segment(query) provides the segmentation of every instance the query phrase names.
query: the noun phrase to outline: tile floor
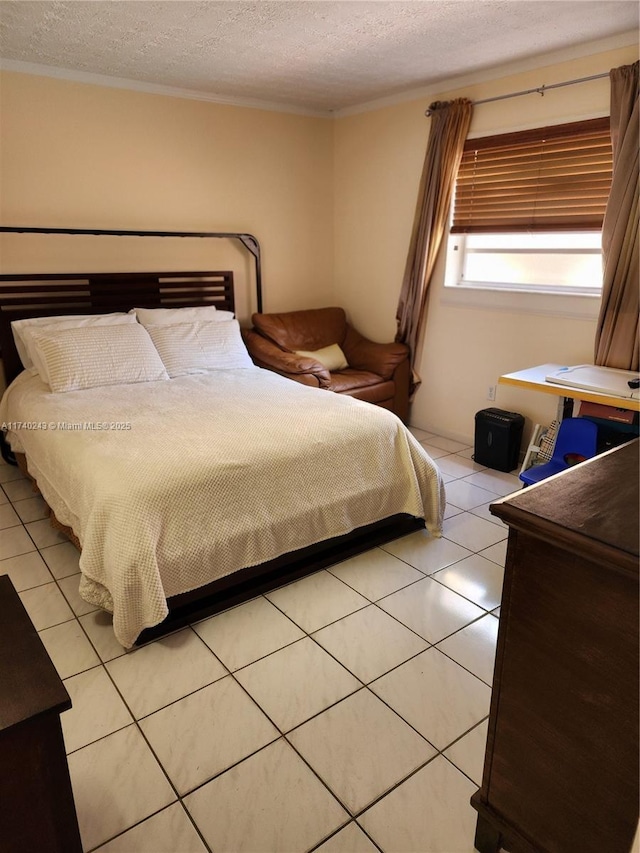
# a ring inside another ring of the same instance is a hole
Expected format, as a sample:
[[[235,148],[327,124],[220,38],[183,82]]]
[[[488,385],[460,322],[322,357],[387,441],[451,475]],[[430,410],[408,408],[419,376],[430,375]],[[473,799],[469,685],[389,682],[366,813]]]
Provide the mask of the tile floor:
[[[78,595],[78,556],[73,546],[49,526],[42,501],[14,467],[0,465],[0,575],[8,572],[71,696],[74,708],[61,716],[84,849],[104,853],[372,853],[473,853],[475,814],[468,802],[481,780],[507,533],[507,528],[487,510],[493,499],[519,489],[518,477],[486,469],[472,462],[472,447],[412,429],[441,468],[446,481],[448,502],[443,539],[419,531],[301,580],[127,654],[114,639],[108,616],[85,603]]]

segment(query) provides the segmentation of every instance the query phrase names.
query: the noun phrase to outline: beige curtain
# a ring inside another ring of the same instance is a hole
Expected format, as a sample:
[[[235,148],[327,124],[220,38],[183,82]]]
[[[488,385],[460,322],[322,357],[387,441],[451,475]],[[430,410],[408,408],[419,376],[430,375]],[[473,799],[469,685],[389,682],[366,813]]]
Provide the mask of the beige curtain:
[[[596,334],[594,357],[595,364],[610,367],[637,371],[639,367],[639,262],[638,236],[639,220],[638,210],[639,188],[639,62],[611,70],[611,133],[613,153],[613,175],[611,191],[604,218],[602,236],[604,265],[602,302]]]
[[[447,102],[436,102],[431,105],[431,126],[419,190],[414,223],[396,317],[398,324],[397,340],[410,346],[413,372],[412,395],[421,381],[415,370],[416,354],[420,343],[426,317],[427,296],[434,267],[448,222],[449,211],[457,174],[472,115],[472,103],[465,98]]]

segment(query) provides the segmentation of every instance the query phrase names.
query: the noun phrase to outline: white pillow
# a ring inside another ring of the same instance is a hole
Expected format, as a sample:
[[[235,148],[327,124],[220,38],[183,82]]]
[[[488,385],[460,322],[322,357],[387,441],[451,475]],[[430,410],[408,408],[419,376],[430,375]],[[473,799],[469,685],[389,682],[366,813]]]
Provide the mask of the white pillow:
[[[315,351],[295,351],[296,354],[306,357],[312,358],[319,362],[329,371],[338,371],[348,367],[348,363],[343,352],[338,344],[334,344]]]
[[[42,332],[44,327],[54,327],[58,329],[66,329],[86,326],[132,324],[137,323],[135,315],[117,312],[117,313],[90,315],[75,315],[36,317],[13,321],[11,325],[16,348],[19,356],[24,367],[34,373],[37,369],[33,356],[35,346],[33,340],[33,332]]]
[[[182,323],[221,321],[234,319],[233,312],[218,309],[213,305],[176,308],[157,308],[153,309],[139,308],[133,309],[140,323],[146,327],[152,325],[162,325]]]
[[[126,384],[169,379],[167,373],[147,331],[137,323],[111,326],[96,326],[44,332],[37,336],[35,346],[46,373],[46,380],[53,392],[63,392],[117,384]]]
[[[254,367],[241,336],[239,323],[236,319],[226,322],[202,322],[153,326],[148,326],[148,331],[171,378],[184,375],[205,373],[210,371]]]

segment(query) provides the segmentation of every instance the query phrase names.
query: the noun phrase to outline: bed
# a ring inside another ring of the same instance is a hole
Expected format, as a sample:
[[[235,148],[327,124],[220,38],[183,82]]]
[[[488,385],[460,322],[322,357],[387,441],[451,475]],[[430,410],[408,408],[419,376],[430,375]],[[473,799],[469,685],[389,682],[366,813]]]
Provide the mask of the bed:
[[[8,386],[0,405],[6,440],[52,511],[52,522],[66,529],[81,550],[80,594],[87,600],[112,612],[115,636],[127,648],[424,525],[434,537],[441,534],[444,500],[442,477],[428,454],[394,415],[368,403],[301,385],[252,365],[234,318],[233,275],[230,271],[57,276],[0,276],[0,342]],[[32,341],[40,361],[25,370],[10,327],[13,320],[34,321]],[[83,316],[80,325],[59,323],[62,315]]]

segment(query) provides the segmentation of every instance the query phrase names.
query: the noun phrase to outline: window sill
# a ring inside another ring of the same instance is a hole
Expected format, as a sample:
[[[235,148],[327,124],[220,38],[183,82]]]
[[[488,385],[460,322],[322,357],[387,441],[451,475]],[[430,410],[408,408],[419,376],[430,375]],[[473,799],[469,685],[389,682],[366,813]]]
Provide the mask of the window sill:
[[[560,316],[575,319],[593,320],[598,318],[601,300],[601,295],[570,294],[507,290],[502,288],[476,287],[461,285],[445,285],[442,292],[441,303],[450,305],[494,311],[498,310],[514,313]]]

